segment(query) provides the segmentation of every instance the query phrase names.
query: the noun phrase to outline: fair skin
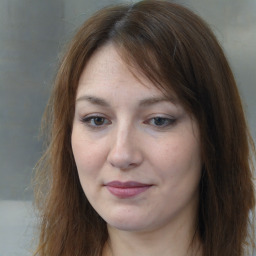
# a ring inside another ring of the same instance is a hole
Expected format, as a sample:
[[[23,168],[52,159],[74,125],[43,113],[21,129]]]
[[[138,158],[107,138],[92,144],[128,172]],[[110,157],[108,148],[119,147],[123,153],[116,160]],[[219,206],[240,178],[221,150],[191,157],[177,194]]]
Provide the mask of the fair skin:
[[[72,147],[81,184],[85,194],[93,207],[106,222],[109,234],[109,240],[105,247],[103,255],[121,256],[131,255],[136,256],[166,255],[181,256],[190,255],[189,251],[191,241],[194,234],[198,203],[198,190],[201,174],[201,166],[200,141],[197,123],[184,109],[173,94],[168,100],[153,84],[134,69],[132,73],[122,60],[112,44],[107,44],[96,51],[87,64],[81,76],[77,91],[75,112],[72,135]]]

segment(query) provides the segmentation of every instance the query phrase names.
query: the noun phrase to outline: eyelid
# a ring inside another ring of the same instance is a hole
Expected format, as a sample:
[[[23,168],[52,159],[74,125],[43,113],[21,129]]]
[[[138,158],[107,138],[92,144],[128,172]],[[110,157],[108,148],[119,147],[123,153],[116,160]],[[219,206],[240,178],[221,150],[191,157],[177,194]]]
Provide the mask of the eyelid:
[[[79,118],[81,123],[87,127],[91,129],[103,129],[110,125],[112,123],[111,119],[104,114],[100,113],[92,113],[86,115]],[[165,114],[151,114],[153,115],[147,117],[142,123],[146,125],[150,126],[156,129],[162,130],[170,128],[176,123],[177,119],[173,116]],[[95,121],[96,118],[103,118],[102,123],[96,124]],[[153,122],[159,122],[160,120],[159,124]]]
[[[105,127],[111,124],[112,123],[109,118],[108,119],[105,115],[101,114],[96,113],[92,114],[89,114],[80,118],[81,123],[92,129],[100,129]],[[95,118],[100,118],[104,119],[104,123],[103,123],[99,125],[94,124],[96,125],[94,125],[90,123],[93,119],[97,119]],[[106,120],[107,122],[107,123],[105,122]]]
[[[171,120],[178,119],[174,116],[169,114],[159,114],[155,113],[157,114],[152,114],[147,117],[147,121],[148,120],[156,118],[171,119]]]
[[[177,119],[177,118],[174,117],[169,115],[168,116],[164,115],[156,115],[154,116],[153,116],[149,118],[145,121],[143,122],[146,124],[151,125],[156,128],[158,129],[162,129],[167,128],[174,125],[176,123]],[[163,120],[168,122],[162,125],[151,124],[150,122],[154,120],[158,119]]]

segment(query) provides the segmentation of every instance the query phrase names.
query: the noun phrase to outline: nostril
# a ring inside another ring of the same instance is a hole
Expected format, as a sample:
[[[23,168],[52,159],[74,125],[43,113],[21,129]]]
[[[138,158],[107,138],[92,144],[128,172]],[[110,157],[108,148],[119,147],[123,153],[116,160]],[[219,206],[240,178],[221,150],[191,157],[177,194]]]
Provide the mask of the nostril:
[[[129,164],[122,168],[119,168],[119,169],[124,171],[127,170],[134,168],[137,166],[138,166],[138,164],[132,163],[130,164]]]
[[[119,169],[124,170],[130,169],[135,167],[139,165],[142,161],[142,152],[139,151],[141,150],[134,148],[122,148],[122,150],[119,146],[119,148],[115,148],[112,150],[110,150],[107,160],[111,165],[112,166]]]

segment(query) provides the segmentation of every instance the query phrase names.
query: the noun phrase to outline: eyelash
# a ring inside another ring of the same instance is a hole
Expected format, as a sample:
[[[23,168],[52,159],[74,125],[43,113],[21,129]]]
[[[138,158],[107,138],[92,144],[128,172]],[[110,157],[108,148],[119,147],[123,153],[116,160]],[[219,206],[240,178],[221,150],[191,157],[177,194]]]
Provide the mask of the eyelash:
[[[107,125],[111,124],[111,121],[110,121],[106,118],[102,116],[98,115],[94,115],[96,116],[89,116],[81,119],[81,122],[85,124],[89,127],[93,129],[97,129],[101,128],[105,125]],[[97,118],[102,120],[103,122],[102,124],[98,124],[98,125],[94,122],[98,119]],[[106,122],[107,120],[107,124]]]
[[[81,122],[93,129],[100,129],[107,125],[111,125],[109,124],[113,123],[106,118],[102,116],[98,115],[93,115],[95,116],[90,116],[82,118],[81,117]],[[153,117],[143,122],[145,124],[151,125],[155,127],[156,128],[162,129],[166,128],[175,124],[176,120],[175,118],[170,118],[158,116],[154,117]],[[97,121],[101,121],[101,124],[96,124],[97,120],[97,119],[101,119]],[[154,123],[154,125],[152,122],[160,122],[162,124],[158,125],[155,123]]]
[[[170,118],[158,116],[156,117],[151,118],[144,122],[144,123],[149,124],[151,124],[152,121],[157,122],[163,122],[163,123],[159,125],[153,124],[152,125],[157,128],[166,128],[172,125],[176,122],[176,119],[174,118]]]

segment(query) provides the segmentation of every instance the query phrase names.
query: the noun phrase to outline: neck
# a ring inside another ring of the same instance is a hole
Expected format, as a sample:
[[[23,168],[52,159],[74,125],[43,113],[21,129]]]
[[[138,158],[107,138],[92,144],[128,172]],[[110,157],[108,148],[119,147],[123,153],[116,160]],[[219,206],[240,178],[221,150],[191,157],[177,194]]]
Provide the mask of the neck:
[[[201,245],[197,235],[195,235],[195,225],[189,225],[189,219],[185,222],[181,223],[175,223],[175,225],[162,227],[157,230],[151,231],[135,232],[119,230],[112,227],[108,226],[109,238],[108,242],[106,244],[103,252],[103,256],[153,256],[157,255],[166,256],[201,256]]]

